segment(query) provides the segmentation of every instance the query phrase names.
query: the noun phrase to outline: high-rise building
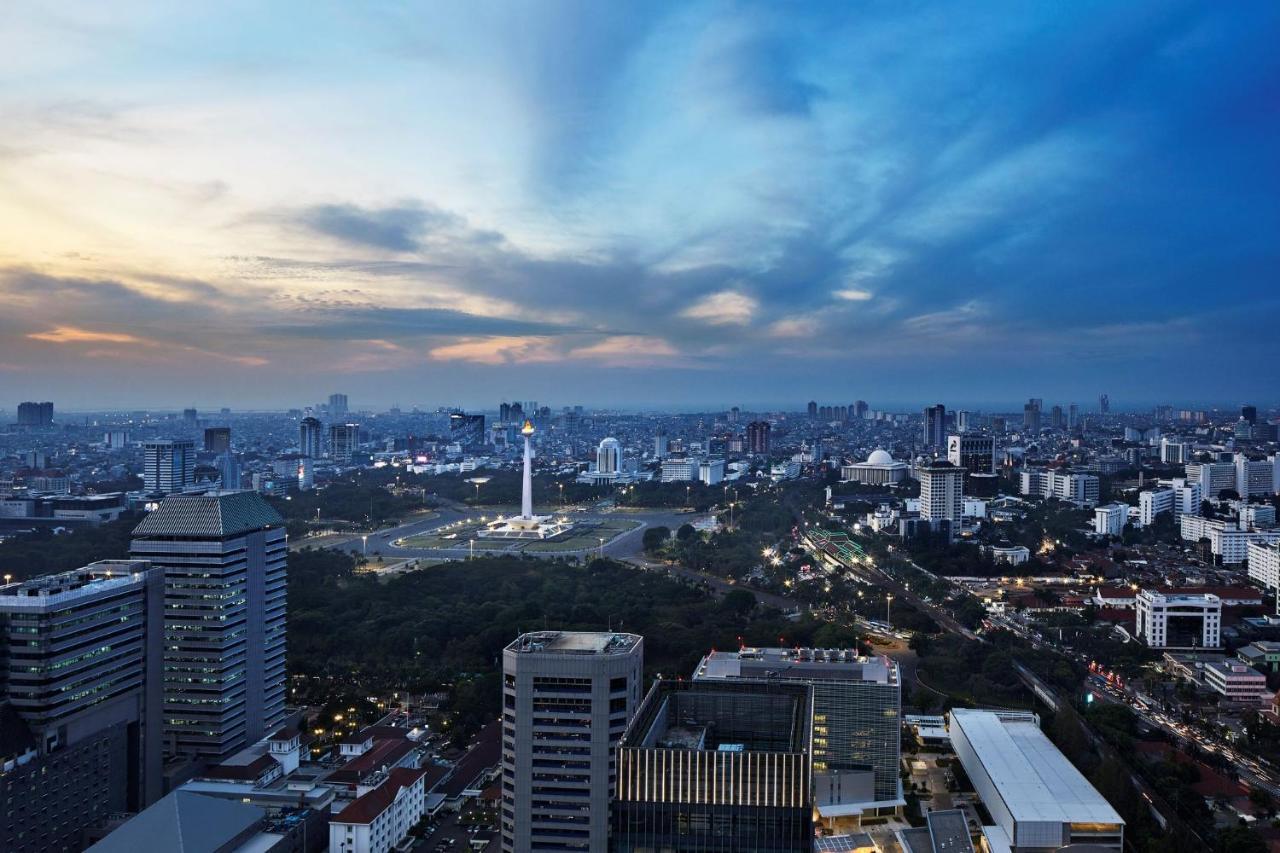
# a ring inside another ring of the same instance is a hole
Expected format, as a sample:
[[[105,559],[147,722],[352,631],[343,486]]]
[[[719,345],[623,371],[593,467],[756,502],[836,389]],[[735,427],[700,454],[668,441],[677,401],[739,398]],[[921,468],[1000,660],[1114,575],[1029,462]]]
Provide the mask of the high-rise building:
[[[503,651],[504,686],[501,831],[503,853],[530,853],[537,850],[596,851],[608,849],[610,803],[615,789],[614,759],[617,746],[641,699],[644,641],[639,635],[607,632],[540,632],[521,635]]]
[[[1077,404],[1071,403],[1068,408],[1067,419],[1067,427],[1072,430],[1076,429],[1080,424],[1079,408]]]
[[[600,442],[597,451],[596,457],[597,467],[597,473],[602,476],[615,476],[621,472],[622,467],[621,448],[620,444],[616,438],[607,437]]]
[[[1024,431],[1029,433],[1034,436],[1039,434],[1041,427],[1041,407],[1039,402],[1034,398],[1024,405],[1024,412],[1023,425]]]
[[[811,400],[807,405],[807,414],[810,419],[816,419],[819,413],[817,402]]]
[[[949,435],[947,441],[947,460],[953,465],[973,474],[989,474],[995,472],[995,445],[993,436],[969,433],[962,433],[958,435]]]
[[[1163,593],[1155,590],[1143,589],[1136,596],[1136,636],[1152,648],[1219,648],[1221,644],[1222,601],[1218,595],[1206,593]]]
[[[771,424],[766,421],[753,421],[747,425],[747,449],[750,454],[764,455],[770,453],[770,446]]]
[[[285,710],[286,536],[282,517],[254,491],[169,496],[134,529],[131,551],[133,557],[147,560],[164,571],[165,636],[164,677],[165,754],[219,760],[266,736],[283,721]]]
[[[1252,425],[1256,425],[1257,421],[1257,410],[1256,406],[1250,405],[1245,405],[1241,407],[1241,411],[1240,418]]]
[[[151,440],[144,443],[144,488],[147,492],[168,494],[181,492],[195,484],[195,442],[188,440]]]
[[[664,680],[653,684],[625,732],[617,750],[617,791],[613,808],[611,849],[619,853],[651,851],[722,853],[751,850],[775,853],[809,853],[813,848],[813,789],[811,751],[813,738],[812,687],[796,681],[773,680],[766,682]]]
[[[183,419],[186,424],[193,426],[198,422],[198,411],[194,408],[187,408],[183,410]]]
[[[359,443],[359,425],[348,423],[343,424],[332,424],[329,428],[329,454],[332,459],[339,462],[350,462],[354,452]]]
[[[330,415],[336,418],[340,418],[346,415],[349,410],[348,405],[348,395],[340,393],[334,393],[329,396],[328,403],[328,410]]]
[[[1109,394],[1102,393],[1099,397],[1099,412],[1102,414],[1108,414],[1110,410]]]
[[[1064,428],[1066,424],[1063,409],[1058,404],[1052,407],[1050,414],[1050,427],[1057,430]]]
[[[853,405],[853,413],[852,418],[855,420],[861,420],[866,418],[868,410],[868,404],[862,400],[858,400]]]
[[[319,420],[313,417],[306,417],[299,422],[299,445],[301,455],[314,459],[323,457],[323,425]]]
[[[961,410],[956,413],[956,428],[958,432],[963,433],[968,432],[973,429],[972,417],[970,412],[966,410]]]
[[[511,410],[512,408],[510,404],[504,401],[500,404],[499,411],[499,423],[508,423],[511,418]]]
[[[728,423],[735,426],[740,420],[740,408],[736,406],[730,409],[728,416]]]
[[[899,774],[901,711],[901,687],[897,663],[886,657],[863,657],[852,649],[743,648],[736,652],[712,652],[702,659],[693,676],[695,682],[724,680],[768,682],[779,679],[803,682],[814,688],[812,705],[814,734],[812,753],[814,774],[840,772],[845,790],[859,794],[847,806],[855,803],[868,818],[881,809],[893,810],[903,805]]]
[[[84,830],[103,823],[112,813],[141,810],[162,795],[162,694],[163,574],[143,561],[104,561],[76,570],[0,586],[0,714],[4,735],[0,740],[5,820],[0,821],[0,850],[82,850]]]
[[[948,520],[958,527],[963,515],[963,485],[965,469],[956,467],[947,461],[921,466],[918,470],[920,486],[920,518],[927,521]]]
[[[485,435],[485,416],[481,414],[468,415],[462,412],[452,412],[449,417],[450,441],[465,447],[473,447],[484,443]]]
[[[922,438],[924,447],[942,449],[946,443],[946,410],[944,404],[939,403],[923,410],[923,433]]]
[[[53,402],[20,402],[17,409],[17,422],[18,426],[35,427],[51,426],[53,419]]]
[[[231,429],[227,427],[211,427],[204,430],[204,451],[209,453],[220,454],[229,452],[231,447]]]

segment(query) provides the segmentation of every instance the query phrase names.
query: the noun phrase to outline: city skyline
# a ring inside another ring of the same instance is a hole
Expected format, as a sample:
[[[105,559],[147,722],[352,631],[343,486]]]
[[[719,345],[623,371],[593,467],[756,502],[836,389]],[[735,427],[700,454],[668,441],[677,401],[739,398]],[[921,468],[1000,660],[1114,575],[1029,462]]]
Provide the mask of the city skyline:
[[[276,405],[285,388],[298,406],[344,386],[368,406],[429,398],[471,405],[504,396],[647,407],[816,398],[822,385],[857,386],[857,396],[945,401],[1018,399],[1009,389],[1088,407],[1101,390],[1137,405],[1214,394],[1225,404],[1265,401],[1280,306],[1273,287],[1280,167],[1270,155],[1280,120],[1268,104],[1280,85],[1277,7],[1144,4],[1110,8],[773,7],[762,4],[385,6],[317,15],[307,7],[170,9],[133,2],[120,6],[18,4],[6,29],[0,100],[0,381],[9,399],[55,399],[64,410],[153,407],[196,397],[248,408]]]

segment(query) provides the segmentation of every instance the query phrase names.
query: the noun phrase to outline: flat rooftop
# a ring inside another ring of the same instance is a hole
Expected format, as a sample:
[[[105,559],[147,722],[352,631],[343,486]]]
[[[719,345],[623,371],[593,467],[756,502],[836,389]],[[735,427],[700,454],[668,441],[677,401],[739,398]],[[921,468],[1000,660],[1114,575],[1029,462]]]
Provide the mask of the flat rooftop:
[[[575,632],[543,631],[523,634],[507,646],[507,650],[520,653],[549,653],[579,655],[614,654],[628,653],[636,648],[642,640],[639,635],[613,632]]]
[[[955,743],[955,729],[959,728],[972,747],[978,760],[1016,821],[1070,822],[1124,824],[1123,820],[1101,795],[1049,740],[1041,730],[1033,715],[1007,714],[981,710],[953,709],[951,713],[952,738]]]
[[[726,680],[695,682],[656,681],[623,736],[622,746],[650,749],[722,752],[806,752],[810,744],[810,687],[801,683],[776,681],[765,683]]]
[[[107,560],[93,563],[78,569],[7,584],[0,586],[0,603],[5,609],[22,608],[39,608],[63,604],[82,597],[97,595],[140,582],[135,575],[150,569],[152,564],[144,560]]]
[[[850,649],[836,649],[774,648],[744,648],[736,652],[713,651],[703,658],[694,672],[694,680],[731,679],[757,679],[776,678],[815,681],[829,680],[862,682],[892,686],[898,684],[899,674],[897,663],[885,657],[865,657]]]

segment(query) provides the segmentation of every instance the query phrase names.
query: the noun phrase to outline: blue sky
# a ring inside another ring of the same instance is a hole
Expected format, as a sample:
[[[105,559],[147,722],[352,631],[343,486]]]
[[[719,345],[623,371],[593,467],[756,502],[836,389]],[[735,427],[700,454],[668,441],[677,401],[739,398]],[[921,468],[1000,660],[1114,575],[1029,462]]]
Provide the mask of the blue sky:
[[[492,404],[501,398],[608,405],[783,405],[813,398],[891,403],[1094,399],[1103,390],[1117,403],[1275,401],[1280,264],[1280,4],[1098,4],[466,3],[91,4],[16,2],[0,35],[0,405],[49,396],[63,406],[300,405],[342,389],[358,404]]]

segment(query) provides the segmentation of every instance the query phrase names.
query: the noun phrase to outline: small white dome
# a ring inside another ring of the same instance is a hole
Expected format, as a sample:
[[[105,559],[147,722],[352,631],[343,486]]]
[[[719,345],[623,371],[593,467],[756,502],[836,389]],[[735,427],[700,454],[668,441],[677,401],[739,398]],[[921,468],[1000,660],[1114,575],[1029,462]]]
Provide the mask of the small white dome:
[[[877,449],[868,456],[866,462],[869,464],[883,465],[892,464],[894,460],[889,453],[882,449]]]

